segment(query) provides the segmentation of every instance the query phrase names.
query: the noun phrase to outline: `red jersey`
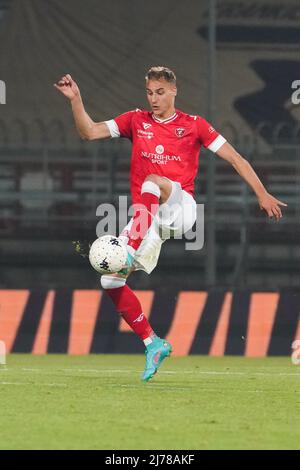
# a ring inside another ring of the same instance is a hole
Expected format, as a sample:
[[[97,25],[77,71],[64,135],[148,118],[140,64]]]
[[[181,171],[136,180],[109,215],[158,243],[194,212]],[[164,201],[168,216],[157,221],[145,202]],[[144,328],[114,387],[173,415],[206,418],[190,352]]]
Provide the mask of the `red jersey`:
[[[194,181],[198,172],[200,149],[202,145],[216,152],[226,141],[207,121],[199,116],[190,115],[177,110],[170,118],[163,120],[156,118],[153,113],[137,109],[125,113],[110,121],[106,121],[112,137],[124,137],[132,140],[132,154],[130,179],[132,199],[132,203],[139,203],[141,187],[146,177],[150,174],[155,174],[166,177],[171,180],[179,182],[184,190],[193,195],[194,191]]]

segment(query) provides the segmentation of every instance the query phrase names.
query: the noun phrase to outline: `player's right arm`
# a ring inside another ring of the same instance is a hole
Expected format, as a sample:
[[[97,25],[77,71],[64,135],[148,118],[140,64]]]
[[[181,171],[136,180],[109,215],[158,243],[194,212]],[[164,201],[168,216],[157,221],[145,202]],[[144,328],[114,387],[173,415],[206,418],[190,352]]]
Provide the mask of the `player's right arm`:
[[[67,74],[61,78],[58,82],[54,84],[55,88],[70,100],[74,119],[77,130],[81,138],[88,140],[102,139],[111,138],[111,134],[109,129],[105,122],[94,122],[85,110],[79,88],[76,82],[72,79],[71,75]]]

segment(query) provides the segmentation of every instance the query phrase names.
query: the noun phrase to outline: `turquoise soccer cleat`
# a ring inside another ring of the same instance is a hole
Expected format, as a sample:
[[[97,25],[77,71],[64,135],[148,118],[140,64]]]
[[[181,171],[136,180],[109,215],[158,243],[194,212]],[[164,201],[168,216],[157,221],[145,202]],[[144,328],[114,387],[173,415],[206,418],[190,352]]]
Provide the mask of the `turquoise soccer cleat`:
[[[143,381],[149,381],[155,374],[162,363],[164,359],[170,355],[172,351],[172,347],[170,343],[163,339],[157,337],[147,346],[145,351],[146,357],[146,366],[142,378]]]
[[[128,251],[127,256],[126,264],[128,268],[131,268],[133,266],[134,258],[134,256],[130,253]]]
[[[127,256],[126,265],[117,273],[119,273],[123,275],[127,275],[131,269],[133,265],[134,260],[134,256],[130,253],[128,251]]]

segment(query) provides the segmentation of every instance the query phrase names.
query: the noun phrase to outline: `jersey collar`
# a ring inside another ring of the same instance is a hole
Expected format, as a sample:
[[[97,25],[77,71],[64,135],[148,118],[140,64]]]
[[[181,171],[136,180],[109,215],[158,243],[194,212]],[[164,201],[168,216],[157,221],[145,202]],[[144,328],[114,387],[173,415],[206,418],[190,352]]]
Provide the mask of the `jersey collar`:
[[[160,123],[161,124],[165,124],[169,123],[173,121],[177,118],[178,114],[175,110],[175,113],[173,115],[166,119],[160,119],[156,117],[153,113],[151,113],[152,119],[156,122]]]

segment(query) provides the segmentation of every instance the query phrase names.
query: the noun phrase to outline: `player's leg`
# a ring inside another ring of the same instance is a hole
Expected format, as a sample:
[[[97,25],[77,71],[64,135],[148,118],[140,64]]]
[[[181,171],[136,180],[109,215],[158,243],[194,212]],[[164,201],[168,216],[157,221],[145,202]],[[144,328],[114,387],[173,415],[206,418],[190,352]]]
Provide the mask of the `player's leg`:
[[[126,283],[129,273],[125,276],[115,275],[103,275],[101,278],[101,285],[113,302],[117,311],[131,328],[140,338],[144,343],[146,347],[146,364],[144,372],[142,376],[142,381],[149,381],[154,375],[164,359],[170,355],[172,348],[170,344],[156,335],[144,314],[140,303],[137,297]]]
[[[169,180],[171,187],[171,191],[164,203],[164,207],[161,214],[155,218],[138,251],[135,262],[144,270],[149,274],[157,263],[162,243],[169,238],[171,233],[175,235],[182,235],[192,228],[196,219],[196,203],[192,196],[181,189],[181,184]],[[146,366],[142,379],[146,381],[150,380],[157,371],[164,359],[169,356],[172,351],[172,346],[166,340],[156,337],[146,349]]]
[[[141,203],[136,209],[133,218],[133,223],[129,235],[129,239],[127,247],[129,255],[128,260],[128,265],[131,266],[136,252],[139,248],[145,236],[149,229],[158,210],[160,204],[163,204],[170,196],[172,189],[172,182],[166,178],[154,174],[150,174],[146,178],[141,188]]]
[[[152,183],[158,187],[160,191],[160,197],[159,204],[166,202],[170,195],[172,190],[172,182],[167,178],[154,174],[149,174],[145,179],[145,184],[146,182],[150,182]],[[144,188],[144,192],[142,189],[140,193],[145,193],[147,192]]]
[[[109,275],[101,275],[101,285],[104,290],[109,296],[114,304],[118,313],[123,317],[126,322],[131,328],[140,338],[146,346],[152,342],[154,336],[156,336],[153,330],[143,312],[142,307],[138,298],[126,283],[128,277],[130,273],[126,274],[128,275],[122,276],[113,274]]]

